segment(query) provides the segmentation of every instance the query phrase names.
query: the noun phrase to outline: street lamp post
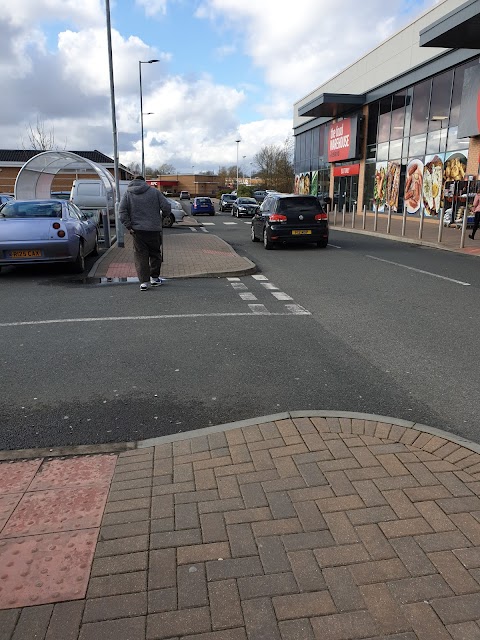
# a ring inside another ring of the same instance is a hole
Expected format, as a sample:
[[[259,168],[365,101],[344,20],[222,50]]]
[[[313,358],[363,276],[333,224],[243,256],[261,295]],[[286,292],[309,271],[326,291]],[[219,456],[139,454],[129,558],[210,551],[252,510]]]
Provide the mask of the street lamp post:
[[[160,61],[156,59],[152,59],[147,61],[139,61],[139,75],[140,97],[140,113],[141,135],[141,172],[143,177],[145,177],[145,171],[144,148],[144,141],[143,112],[143,104],[142,87],[142,83],[141,64],[149,64],[158,62]]]
[[[238,167],[239,161],[238,157],[239,151],[239,144],[241,140],[239,138],[235,141],[237,145],[236,156],[236,186],[237,196],[238,198],[239,178],[239,165]]]

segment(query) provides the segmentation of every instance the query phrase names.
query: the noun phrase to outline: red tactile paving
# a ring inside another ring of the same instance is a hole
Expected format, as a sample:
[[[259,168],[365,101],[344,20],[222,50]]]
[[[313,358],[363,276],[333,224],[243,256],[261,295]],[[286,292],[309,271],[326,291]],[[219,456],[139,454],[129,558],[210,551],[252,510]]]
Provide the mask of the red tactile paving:
[[[14,462],[8,462],[0,463],[0,490],[2,494],[8,494],[22,492],[26,491],[42,462],[42,459],[35,459],[33,460]]]
[[[98,531],[98,529],[64,533],[53,533],[42,536],[32,536],[7,540],[0,540],[0,609],[7,609],[85,598]]]
[[[19,493],[17,494],[7,494],[3,496],[0,496],[0,532],[3,527],[14,510],[23,494]]]
[[[109,485],[115,466],[116,460],[116,456],[112,455],[94,455],[96,456],[81,457],[62,459],[53,459],[45,461],[29,487],[28,491],[36,491],[48,489],[86,486],[97,485]]]
[[[84,487],[65,489],[56,489],[26,493],[22,498],[0,534],[0,538],[8,538],[54,532],[99,527],[108,493],[108,488],[104,486]]]

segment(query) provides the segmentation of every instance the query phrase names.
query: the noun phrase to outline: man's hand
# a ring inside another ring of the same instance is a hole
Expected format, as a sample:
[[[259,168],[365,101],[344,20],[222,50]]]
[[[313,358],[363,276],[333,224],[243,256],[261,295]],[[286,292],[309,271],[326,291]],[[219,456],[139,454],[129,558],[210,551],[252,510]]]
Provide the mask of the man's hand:
[[[135,235],[135,231],[132,229],[131,228],[130,233],[131,235]]]

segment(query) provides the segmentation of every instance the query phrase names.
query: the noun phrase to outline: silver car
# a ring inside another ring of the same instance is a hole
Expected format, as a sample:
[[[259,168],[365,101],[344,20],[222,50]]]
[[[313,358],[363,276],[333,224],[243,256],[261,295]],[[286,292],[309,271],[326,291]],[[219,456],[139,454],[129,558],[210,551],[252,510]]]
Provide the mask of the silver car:
[[[56,199],[48,200],[14,200],[6,203],[0,207],[0,267],[7,265],[63,262],[61,263],[71,263],[74,273],[82,273],[85,268],[85,257],[90,254],[98,255],[98,228],[94,221],[88,217],[73,203]]]
[[[163,227],[171,228],[175,222],[177,223],[182,222],[185,215],[185,213],[180,202],[170,198],[167,199],[171,205],[171,215],[167,215],[163,217]]]

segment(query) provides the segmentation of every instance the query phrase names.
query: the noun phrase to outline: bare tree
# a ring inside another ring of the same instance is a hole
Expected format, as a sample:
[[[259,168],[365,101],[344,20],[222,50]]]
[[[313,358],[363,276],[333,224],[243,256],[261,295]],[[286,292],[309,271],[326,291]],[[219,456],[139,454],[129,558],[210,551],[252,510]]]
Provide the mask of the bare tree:
[[[37,116],[36,123],[34,126],[30,122],[27,129],[27,133],[29,144],[28,148],[40,151],[66,149],[67,140],[61,148],[55,141],[55,136],[54,127],[48,130],[46,129],[45,122]],[[24,143],[22,141],[22,145],[24,149],[26,148]]]
[[[137,162],[131,162],[127,165],[126,165],[128,170],[134,175],[139,175],[141,172],[141,168],[139,163]]]
[[[262,147],[258,153],[254,156],[254,162],[258,169],[256,174],[262,181],[267,188],[272,188],[284,192],[291,192],[294,186],[293,151],[293,143],[289,137],[282,146],[273,144]]]
[[[176,167],[173,165],[169,163],[164,163],[158,167],[158,175],[169,175],[176,174],[177,172]]]

